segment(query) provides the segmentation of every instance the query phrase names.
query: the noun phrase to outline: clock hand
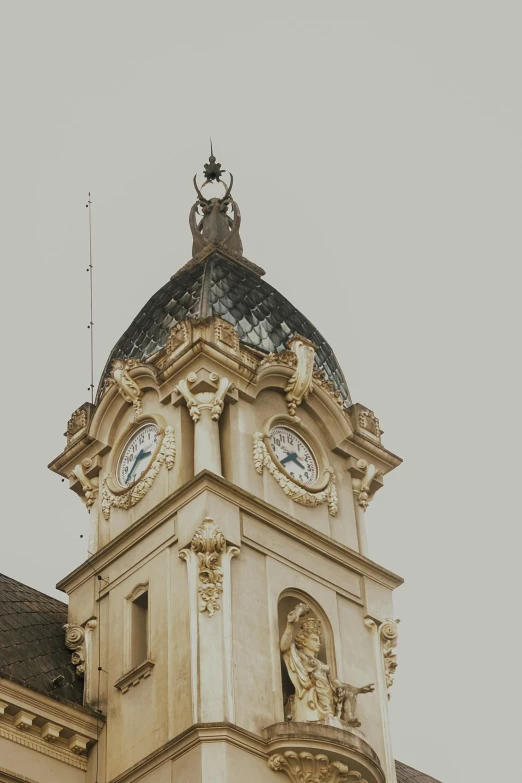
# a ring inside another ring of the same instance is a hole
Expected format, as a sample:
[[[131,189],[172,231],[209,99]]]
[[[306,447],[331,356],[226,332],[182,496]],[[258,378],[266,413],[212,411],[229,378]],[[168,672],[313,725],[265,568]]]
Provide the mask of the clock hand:
[[[151,453],[150,451],[146,452],[142,449],[141,449],[137,456],[131,469],[131,470],[128,475],[125,483],[128,484],[133,473],[139,461],[145,457],[150,455]]]
[[[297,465],[299,467],[303,470],[305,470],[305,466],[297,459],[297,455],[295,455],[294,461]]]
[[[292,453],[286,452],[288,456],[287,456],[282,460],[281,460],[280,464],[283,465],[290,461],[295,461],[297,457],[296,453]]]

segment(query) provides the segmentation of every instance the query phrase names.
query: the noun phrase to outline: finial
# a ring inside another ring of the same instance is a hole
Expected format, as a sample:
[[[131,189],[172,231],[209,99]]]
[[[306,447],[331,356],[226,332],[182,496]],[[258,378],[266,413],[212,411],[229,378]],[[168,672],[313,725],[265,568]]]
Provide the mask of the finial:
[[[203,173],[206,180],[202,187],[212,182],[222,183],[221,177],[223,173],[227,173],[221,168],[221,164],[217,162],[213,152],[212,138],[210,138],[210,143],[211,149],[209,158],[209,162],[204,164],[204,171]]]

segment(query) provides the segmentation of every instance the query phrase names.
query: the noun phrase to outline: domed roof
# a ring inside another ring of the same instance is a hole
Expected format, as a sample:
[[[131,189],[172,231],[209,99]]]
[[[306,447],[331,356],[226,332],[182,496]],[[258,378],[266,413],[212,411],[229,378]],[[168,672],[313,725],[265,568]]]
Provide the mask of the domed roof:
[[[217,249],[204,259],[190,262],[170,279],[145,305],[113,348],[101,379],[100,390],[115,358],[134,358],[145,360],[165,346],[171,328],[178,322],[188,318],[203,318],[216,315],[229,322],[236,330],[242,343],[266,353],[285,351],[287,340],[297,333],[309,339],[317,346],[316,369],[322,371],[349,406],[351,401],[345,378],[330,346],[313,324],[279,292],[261,278],[255,267],[244,259],[236,260]]]

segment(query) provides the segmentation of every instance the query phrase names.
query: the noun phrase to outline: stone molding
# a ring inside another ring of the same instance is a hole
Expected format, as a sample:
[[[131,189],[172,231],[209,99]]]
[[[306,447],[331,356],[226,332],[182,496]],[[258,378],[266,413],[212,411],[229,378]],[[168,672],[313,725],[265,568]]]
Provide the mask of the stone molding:
[[[382,471],[376,468],[376,466],[361,458],[357,463],[357,469],[364,472],[362,478],[352,477],[352,489],[357,503],[365,512],[370,502],[373,498],[375,491],[372,494],[372,487],[373,481],[382,475]]]
[[[163,524],[166,518],[172,516],[177,509],[207,489],[219,495],[225,493],[228,500],[241,506],[244,512],[262,518],[265,524],[310,547],[314,551],[382,584],[390,589],[394,589],[404,583],[402,577],[365,557],[361,557],[359,553],[304,523],[297,521],[294,517],[287,513],[210,471],[204,470],[173,493],[131,525],[126,528],[91,557],[88,562],[79,566],[58,583],[57,588],[67,592],[77,588],[92,577],[92,567],[99,572],[106,570],[114,560],[133,547],[135,541]],[[101,594],[106,592],[104,587]]]
[[[135,687],[144,679],[150,677],[155,664],[155,662],[149,658],[142,663],[132,669],[114,682],[114,686],[124,694],[129,690],[131,686]]]
[[[360,772],[350,770],[348,766],[339,761],[332,761],[324,754],[315,754],[305,751],[298,753],[291,751],[287,751],[282,754],[274,754],[268,758],[268,765],[273,771],[284,771],[292,783],[349,783],[350,781],[362,783],[369,783],[362,776]]]

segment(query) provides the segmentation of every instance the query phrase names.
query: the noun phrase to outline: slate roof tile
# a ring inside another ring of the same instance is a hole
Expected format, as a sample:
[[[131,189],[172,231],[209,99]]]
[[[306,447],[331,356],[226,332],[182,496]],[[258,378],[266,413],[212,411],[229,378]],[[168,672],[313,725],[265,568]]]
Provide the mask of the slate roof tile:
[[[395,761],[397,777],[397,783],[441,783],[440,781],[399,761]]]
[[[83,703],[83,680],[77,674],[71,660],[71,653],[65,646],[65,637],[63,626],[67,621],[67,606],[61,602],[0,573],[0,676],[52,697],[68,700],[79,704]],[[61,675],[62,679],[57,684],[52,681]]]
[[[347,405],[351,404],[348,388],[342,371],[330,346],[310,321],[280,293],[250,269],[216,252],[203,261],[179,271],[145,305],[113,348],[101,378],[98,394],[99,400],[113,359],[130,357],[145,360],[165,346],[171,326],[187,318],[207,317],[213,314],[219,315],[234,327],[243,343],[268,353],[283,351],[289,338],[297,332],[317,344],[316,369],[324,371],[327,378],[341,394]]]

